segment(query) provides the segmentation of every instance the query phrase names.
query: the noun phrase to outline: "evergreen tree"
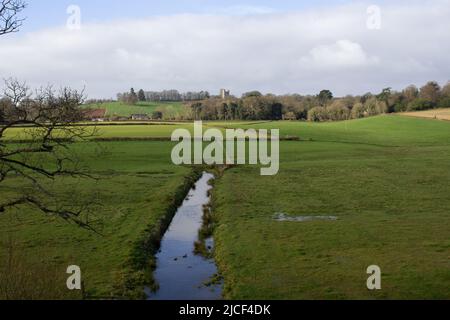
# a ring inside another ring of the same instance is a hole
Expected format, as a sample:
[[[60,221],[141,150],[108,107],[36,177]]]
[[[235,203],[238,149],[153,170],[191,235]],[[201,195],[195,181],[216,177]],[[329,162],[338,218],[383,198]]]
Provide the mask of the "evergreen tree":
[[[140,89],[138,93],[138,100],[142,102],[142,101],[146,101],[146,98],[145,93],[143,89]]]

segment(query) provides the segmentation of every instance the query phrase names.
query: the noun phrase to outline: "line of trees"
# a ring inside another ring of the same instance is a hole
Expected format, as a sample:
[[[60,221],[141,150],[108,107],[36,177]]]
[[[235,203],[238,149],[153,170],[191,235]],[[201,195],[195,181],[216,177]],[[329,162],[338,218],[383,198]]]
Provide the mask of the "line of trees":
[[[115,100],[111,99],[88,99],[83,103],[86,105],[93,105],[95,104],[99,105],[109,103],[115,102]]]
[[[231,98],[227,100],[224,100],[220,98],[212,98],[199,102],[194,103],[191,105],[192,117],[197,120],[239,120],[243,119],[248,120],[279,120],[283,119],[283,105],[276,96],[270,95],[264,96],[260,94],[256,95],[247,95],[241,99]]]
[[[193,101],[198,101],[208,99],[210,98],[210,94],[206,91],[181,93],[177,90],[152,91],[145,91],[141,89],[136,93],[133,87],[129,92],[121,93],[117,94],[117,99],[123,103],[133,105],[139,102],[143,102],[147,101],[152,102],[170,102]]]
[[[385,88],[378,94],[367,93],[361,96],[348,95],[344,97],[335,97],[330,90],[323,90],[316,95],[308,95],[304,96],[297,94],[276,96],[271,94],[264,95],[258,91],[245,92],[240,99],[232,96],[225,99],[217,96],[210,96],[207,91],[180,93],[176,90],[167,90],[160,92],[146,92],[142,89],[137,92],[132,88],[129,92],[118,94],[118,100],[126,104],[133,105],[141,101],[178,101],[191,102],[185,110],[168,115],[163,113],[162,118],[173,120],[280,120],[307,120],[315,122],[332,121],[337,121],[367,117],[387,113],[425,110],[429,109],[450,107],[450,82],[441,88],[437,82],[431,81],[419,88],[412,85],[400,91],[395,91],[390,88]]]
[[[350,95],[336,99],[330,90],[322,90],[319,94],[304,96],[298,94],[277,96],[269,94],[264,95],[257,91],[245,93],[240,99],[232,97],[225,100],[215,97],[192,103],[188,114],[184,118],[204,120],[307,120],[316,122],[327,121],[336,121],[361,118],[387,113],[425,110],[429,109],[450,107],[450,82],[441,88],[437,82],[431,81],[419,89],[412,85],[401,91],[394,91],[390,88],[383,89],[381,93],[377,94],[368,93],[361,96],[354,96]]]
[[[138,93],[137,95],[134,89],[135,88],[131,88],[129,92],[121,93],[117,94],[117,100],[125,104],[132,105],[134,105],[140,101],[139,98]]]
[[[181,93],[176,90],[166,90],[159,92],[153,91],[145,92],[145,97],[146,101],[195,101],[202,100],[210,98],[210,94],[206,91]]]

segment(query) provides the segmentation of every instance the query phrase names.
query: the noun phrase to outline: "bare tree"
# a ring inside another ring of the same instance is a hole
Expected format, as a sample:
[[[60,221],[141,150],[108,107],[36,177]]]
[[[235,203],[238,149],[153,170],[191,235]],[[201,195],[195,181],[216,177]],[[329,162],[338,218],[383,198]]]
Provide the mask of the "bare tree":
[[[0,214],[13,207],[28,206],[35,208],[46,214],[56,216],[90,229],[89,217],[84,215],[92,203],[83,204],[75,202],[76,193],[74,192],[64,197],[58,188],[52,188],[51,183],[66,178],[92,178],[83,166],[70,144],[88,139],[95,134],[95,128],[75,125],[83,118],[83,112],[80,107],[84,99],[84,94],[67,88],[56,91],[51,86],[39,89],[33,94],[25,84],[12,79],[5,81],[6,87],[3,96],[0,100],[0,187],[2,196],[0,200]]]
[[[82,166],[70,145],[76,142],[88,139],[96,133],[95,128],[74,125],[83,119],[83,111],[79,108],[84,99],[83,92],[78,92],[69,88],[64,88],[57,92],[50,86],[37,90],[34,96],[26,84],[13,79],[5,80],[6,89],[0,97],[0,195],[0,214],[13,207],[29,206],[39,210],[44,213],[62,218],[85,228],[93,230],[89,217],[90,207],[95,204],[92,200],[78,201],[76,192],[64,196],[57,189],[51,187],[51,183],[64,177],[92,178]],[[0,0],[0,36],[18,31],[24,20],[20,15],[27,5],[24,0]],[[13,137],[10,132],[19,132],[19,136]]]
[[[19,16],[22,11],[26,6],[26,3],[22,0],[0,0],[0,35],[2,35],[10,33],[17,32],[22,25],[24,19]]]
[[[402,93],[406,101],[406,103],[409,103],[415,100],[419,96],[419,92],[418,88],[414,85],[410,85],[402,91]]]

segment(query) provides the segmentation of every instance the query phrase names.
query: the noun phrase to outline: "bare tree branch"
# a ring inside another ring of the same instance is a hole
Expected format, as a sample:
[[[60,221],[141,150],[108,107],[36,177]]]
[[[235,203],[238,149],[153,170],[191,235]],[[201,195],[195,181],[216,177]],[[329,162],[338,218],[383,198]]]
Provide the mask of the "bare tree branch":
[[[75,142],[85,140],[94,135],[96,130],[71,125],[83,119],[83,113],[79,107],[84,99],[84,94],[67,88],[61,89],[58,93],[50,86],[40,89],[33,95],[28,86],[14,79],[7,79],[5,83],[5,91],[0,97],[0,192],[2,196],[0,200],[0,214],[4,213],[7,209],[22,206],[31,206],[48,215],[56,216],[90,230],[94,231],[88,217],[83,215],[95,203],[80,204],[76,210],[73,195],[66,201],[50,189],[46,180],[55,181],[56,177],[94,178],[83,169],[75,154],[69,146]],[[20,15],[26,6],[25,0],[0,0],[0,36],[18,31],[24,20]],[[24,136],[24,141],[8,141],[7,133],[12,132],[20,126],[19,132]],[[8,185],[9,177],[13,179],[15,183],[19,182],[20,187],[14,186],[15,192],[6,193],[3,185]]]
[[[0,35],[2,35],[10,33],[17,32],[22,25],[24,18],[19,17],[19,15],[26,6],[26,3],[22,0],[0,0]]]
[[[50,190],[46,181],[55,181],[56,177],[88,178],[95,179],[82,165],[76,154],[70,146],[76,142],[85,141],[96,134],[96,128],[77,126],[76,123],[84,119],[84,114],[80,107],[84,100],[84,94],[68,88],[64,88],[57,92],[50,86],[38,90],[33,95],[26,84],[13,79],[7,79],[5,85],[5,90],[0,101],[0,190],[2,185],[8,182],[8,178],[15,178],[27,187],[22,189],[27,191],[16,192],[10,198],[0,199],[0,214],[9,208],[27,205],[34,207],[47,214],[54,215],[88,229],[92,229],[88,222],[82,219],[82,214],[88,207],[83,205],[81,209],[70,209],[66,203]],[[78,205],[72,202],[72,207]],[[17,135],[13,137],[9,132]]]

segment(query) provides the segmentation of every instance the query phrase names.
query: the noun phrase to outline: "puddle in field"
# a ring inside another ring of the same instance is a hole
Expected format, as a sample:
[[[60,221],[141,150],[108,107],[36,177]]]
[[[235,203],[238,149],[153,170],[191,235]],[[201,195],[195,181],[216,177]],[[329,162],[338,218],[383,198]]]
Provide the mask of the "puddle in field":
[[[281,222],[300,222],[321,221],[334,221],[338,220],[338,217],[334,216],[290,216],[284,213],[278,213],[274,215],[274,220]]]
[[[155,280],[159,285],[159,290],[155,293],[146,288],[146,293],[149,300],[216,300],[221,298],[222,292],[222,284],[218,284],[206,285],[218,272],[217,268],[213,259],[208,259],[200,255],[194,254],[194,244],[198,239],[198,235],[203,223],[203,206],[209,203],[208,192],[212,187],[207,183],[215,177],[211,174],[205,172],[201,178],[190,192],[177,212],[168,230],[162,239],[160,251],[156,256],[157,260],[157,267],[154,273]],[[206,247],[212,249],[214,245],[213,239],[211,238],[206,241]]]

